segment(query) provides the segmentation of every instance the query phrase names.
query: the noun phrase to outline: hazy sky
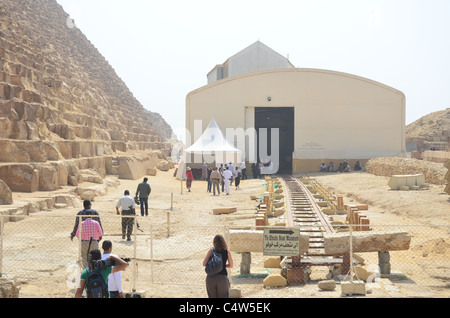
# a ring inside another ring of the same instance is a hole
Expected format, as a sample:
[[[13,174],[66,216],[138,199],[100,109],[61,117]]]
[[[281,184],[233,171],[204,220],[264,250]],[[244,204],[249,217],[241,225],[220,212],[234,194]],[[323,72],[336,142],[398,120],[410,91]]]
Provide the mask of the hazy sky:
[[[217,64],[223,63],[226,59],[259,40],[290,60],[293,65],[299,68],[316,68],[344,72],[368,78],[385,84],[401,91],[406,95],[406,125],[427,114],[450,107],[450,0],[391,0],[387,1],[353,0],[224,0],[57,0],[74,20],[76,25],[99,50],[145,108],[161,114],[177,133],[185,130],[185,98],[189,92],[207,84],[206,74]]]

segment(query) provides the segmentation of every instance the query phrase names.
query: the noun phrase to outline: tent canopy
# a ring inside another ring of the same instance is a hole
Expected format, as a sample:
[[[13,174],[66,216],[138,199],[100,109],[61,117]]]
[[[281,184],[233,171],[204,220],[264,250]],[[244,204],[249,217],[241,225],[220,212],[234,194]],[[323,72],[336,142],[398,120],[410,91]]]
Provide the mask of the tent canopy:
[[[218,163],[223,162],[221,163],[232,161],[237,162],[237,156],[240,156],[241,152],[238,148],[236,148],[224,137],[222,132],[213,118],[200,138],[192,145],[183,151],[183,158],[178,165],[177,176],[176,176],[178,180],[185,180],[186,176],[185,175],[187,164],[191,165],[190,155],[194,154],[194,157],[197,155],[201,157],[199,162],[194,159],[194,162],[201,163],[204,162],[211,163],[215,162]]]
[[[222,132],[213,118],[206,129],[202,135],[195,143],[185,150],[186,153],[241,153],[241,151],[233,146],[228,140],[224,137]]]

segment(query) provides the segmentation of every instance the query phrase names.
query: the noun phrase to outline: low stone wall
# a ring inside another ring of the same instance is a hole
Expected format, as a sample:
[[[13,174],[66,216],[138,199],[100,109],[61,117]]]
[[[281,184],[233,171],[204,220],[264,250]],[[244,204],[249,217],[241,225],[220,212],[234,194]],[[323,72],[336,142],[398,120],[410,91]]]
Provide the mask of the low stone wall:
[[[76,186],[83,181],[83,171],[90,170],[94,171],[99,177],[103,178],[107,175],[116,175],[121,179],[135,180],[147,174],[147,171],[160,167],[161,162],[167,163],[171,163],[161,152],[155,151],[151,151],[143,153],[129,154],[110,156],[95,157],[67,160],[58,161],[23,163],[4,163],[0,164],[0,178],[12,192],[18,192],[54,191],[58,189],[62,186]]]

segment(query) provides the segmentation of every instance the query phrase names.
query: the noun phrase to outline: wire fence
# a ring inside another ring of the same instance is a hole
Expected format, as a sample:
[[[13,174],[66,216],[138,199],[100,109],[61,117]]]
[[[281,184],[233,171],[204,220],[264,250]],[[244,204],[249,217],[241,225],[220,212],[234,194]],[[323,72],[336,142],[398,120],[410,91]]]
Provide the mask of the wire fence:
[[[124,258],[131,258],[130,265],[122,274],[124,293],[140,293],[145,297],[206,297],[205,284],[205,274],[202,262],[216,234],[221,234],[228,240],[232,227],[222,225],[212,226],[187,226],[177,223],[164,223],[156,224],[149,218],[139,216],[135,218],[133,231],[130,241],[122,237],[122,215],[101,215],[101,222],[104,233],[98,247],[105,240],[110,240],[113,246],[112,253]],[[81,245],[78,238],[70,239],[70,234],[74,227],[76,216],[34,214],[19,216],[0,216],[0,273],[2,278],[13,280],[21,287],[24,297],[73,297],[78,284],[81,271]],[[389,252],[389,276],[380,272],[380,253],[355,253],[353,260],[355,265],[373,274],[371,283],[379,283],[384,279],[389,279],[390,295],[398,296],[419,295],[433,297],[450,296],[450,246],[448,242],[449,225],[377,225],[371,224],[371,231],[387,231],[399,227],[412,235],[409,250]],[[250,273],[241,273],[242,254],[232,252],[235,265],[228,273],[232,286],[243,291],[242,297],[258,297],[259,292],[264,292],[264,279],[269,275],[275,273],[283,274],[283,268],[269,267],[265,263],[269,257],[260,252],[251,254],[251,264]],[[329,279],[342,280],[339,264],[334,266],[312,266],[308,269],[305,285],[296,287],[298,292],[304,287],[317,285],[318,281]],[[283,288],[278,293],[283,294]]]

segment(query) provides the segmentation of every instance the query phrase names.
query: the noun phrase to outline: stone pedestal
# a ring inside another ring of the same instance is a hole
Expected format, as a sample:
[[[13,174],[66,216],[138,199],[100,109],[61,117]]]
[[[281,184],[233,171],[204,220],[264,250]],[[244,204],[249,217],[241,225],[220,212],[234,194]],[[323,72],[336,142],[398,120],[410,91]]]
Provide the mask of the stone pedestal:
[[[241,253],[241,260],[240,271],[242,275],[246,275],[250,274],[251,262],[251,253],[249,252],[245,252]]]

